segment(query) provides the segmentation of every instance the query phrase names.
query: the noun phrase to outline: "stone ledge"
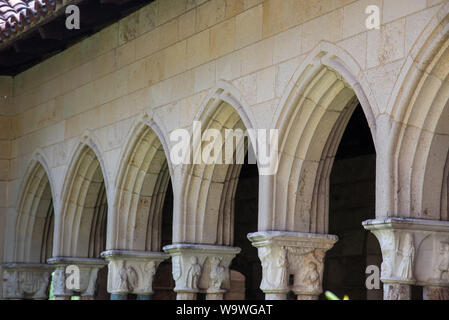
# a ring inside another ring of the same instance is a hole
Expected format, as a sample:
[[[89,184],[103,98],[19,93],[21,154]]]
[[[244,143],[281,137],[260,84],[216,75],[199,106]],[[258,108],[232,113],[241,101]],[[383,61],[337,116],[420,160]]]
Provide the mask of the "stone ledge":
[[[84,266],[101,267],[106,265],[107,263],[106,261],[102,259],[92,258],[88,258],[66,257],[55,257],[47,260],[47,263],[51,265],[77,265]]]
[[[108,250],[101,253],[101,256],[107,260],[117,259],[121,259],[144,260],[154,260],[158,259],[163,260],[170,258],[168,254],[161,252],[140,251],[126,250],[117,250]]]
[[[368,220],[363,222],[362,225],[368,230],[379,230],[391,228],[397,229],[410,230],[428,231],[445,232],[449,232],[449,221],[431,220],[408,218],[390,217],[392,218],[385,218]]]
[[[262,246],[270,243],[279,245],[288,246],[295,246],[309,248],[317,248],[330,249],[334,243],[338,241],[338,236],[334,235],[295,232],[273,231],[262,231],[248,234],[248,238],[253,244],[256,247]]]
[[[196,253],[201,254],[224,254],[222,253],[229,254],[238,254],[241,250],[240,248],[227,246],[204,245],[196,244],[174,244],[168,245],[163,247],[163,250],[168,253],[171,254],[186,252]]]

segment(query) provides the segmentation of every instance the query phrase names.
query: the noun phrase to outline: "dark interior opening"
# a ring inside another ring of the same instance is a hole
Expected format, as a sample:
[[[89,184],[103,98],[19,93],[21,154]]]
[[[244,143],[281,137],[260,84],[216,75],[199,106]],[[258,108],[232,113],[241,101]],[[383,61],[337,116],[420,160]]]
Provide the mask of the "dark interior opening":
[[[323,287],[324,291],[329,290],[341,298],[347,294],[351,300],[381,300],[383,295],[382,288],[369,290],[365,286],[366,276],[365,272],[368,265],[375,265],[380,268],[382,258],[379,244],[375,236],[363,228],[362,221],[375,218],[375,191],[376,153],[369,127],[360,104],[355,110],[347,126],[339,146],[334,162],[330,178],[329,213],[329,234],[336,234],[340,238],[333,248],[327,252],[324,272]]]
[[[235,281],[231,286],[231,290],[227,294],[226,299],[233,299],[264,300],[264,294],[260,289],[260,285],[262,277],[262,271],[260,262],[256,248],[252,246],[247,236],[250,233],[257,231],[258,225],[258,190],[259,178],[257,164],[248,164],[248,159],[246,158],[241,170],[235,196],[234,227],[234,246],[241,248],[241,252],[233,259],[230,269],[237,276],[237,274],[244,283],[244,288],[242,283]]]
[[[153,292],[154,290],[153,299],[156,300],[176,300],[176,293],[174,292],[175,282],[172,275],[172,268],[171,259],[167,259],[160,264],[153,279]],[[172,244],[173,218],[173,192],[171,180],[168,184],[163,206],[162,217],[161,247]]]

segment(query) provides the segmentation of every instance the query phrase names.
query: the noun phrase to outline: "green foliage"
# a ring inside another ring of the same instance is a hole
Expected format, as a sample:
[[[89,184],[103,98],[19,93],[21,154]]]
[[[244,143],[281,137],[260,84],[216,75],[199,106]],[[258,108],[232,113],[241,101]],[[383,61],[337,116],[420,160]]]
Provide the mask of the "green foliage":
[[[55,298],[53,292],[53,287],[54,271],[51,276],[50,286],[49,291],[49,300],[55,300]]]
[[[325,295],[328,300],[342,300],[339,298],[333,293],[329,291],[327,291],[326,290]],[[346,294],[343,299],[344,300],[349,300],[349,298]]]

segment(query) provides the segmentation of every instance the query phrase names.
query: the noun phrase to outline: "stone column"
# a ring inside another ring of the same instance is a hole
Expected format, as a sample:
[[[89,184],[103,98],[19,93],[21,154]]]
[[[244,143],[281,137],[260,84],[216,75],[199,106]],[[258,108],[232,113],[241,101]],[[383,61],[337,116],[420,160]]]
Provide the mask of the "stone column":
[[[53,293],[56,300],[70,300],[72,295],[79,294],[82,300],[93,300],[95,295],[98,271],[106,265],[105,261],[101,259],[85,258],[59,257],[48,259],[48,263],[56,267],[53,280]]]
[[[285,300],[289,291],[293,291],[297,296],[298,300],[316,300],[322,292],[322,282],[324,266],[324,259],[326,251],[330,249],[338,239],[336,236],[328,235],[274,231],[265,231],[249,234],[248,238],[257,249],[262,266],[263,274],[260,288],[265,294],[267,300]],[[294,282],[291,286],[288,282],[290,275],[293,275]]]
[[[424,299],[444,299],[448,296],[449,278],[449,221],[439,221],[404,218],[384,218],[365,221],[362,225],[377,237],[382,251],[383,260],[381,268],[381,279],[384,284],[384,300],[411,300],[411,285],[423,286]]]
[[[111,293],[111,300],[126,300],[129,293],[136,294],[138,300],[151,300],[153,293],[153,278],[160,263],[170,257],[167,254],[159,252],[150,252],[123,250],[110,250],[102,253],[102,255],[108,262],[108,292]]]
[[[223,295],[230,287],[230,276],[229,267],[233,258],[240,252],[240,248],[224,246],[201,245],[191,244],[176,244],[163,247],[163,250],[172,256],[172,269],[173,277],[176,283],[175,291],[177,294],[177,300],[195,300],[198,293],[206,293],[206,300],[223,300]]]
[[[43,300],[48,299],[48,289],[53,268],[51,266],[44,264],[9,263],[4,265],[3,266],[3,297],[6,299],[24,299]]]

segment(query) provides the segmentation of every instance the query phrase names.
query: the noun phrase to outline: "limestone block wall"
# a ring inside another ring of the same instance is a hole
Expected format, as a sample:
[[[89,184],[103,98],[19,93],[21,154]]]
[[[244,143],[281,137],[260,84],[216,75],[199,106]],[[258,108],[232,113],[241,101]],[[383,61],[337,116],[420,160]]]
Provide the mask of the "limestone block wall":
[[[191,128],[193,121],[206,112],[210,101],[223,99],[234,108],[245,123],[257,128],[285,128],[291,113],[305,97],[307,101],[301,110],[307,110],[307,103],[312,102],[321,120],[313,130],[298,122],[298,134],[306,160],[314,161],[320,152],[308,146],[325,145],[312,139],[305,143],[304,137],[310,135],[319,140],[315,129],[322,130],[328,135],[338,120],[333,112],[337,110],[344,117],[343,102],[356,98],[360,101],[370,124],[378,155],[377,198],[376,211],[378,215],[420,214],[427,205],[419,188],[408,193],[403,203],[411,203],[410,197],[419,199],[414,211],[392,198],[401,176],[407,175],[396,168],[397,158],[407,154],[407,141],[396,152],[392,146],[401,137],[413,137],[413,132],[402,133],[410,116],[402,112],[409,103],[427,60],[426,46],[437,52],[442,47],[431,42],[443,43],[449,5],[443,0],[202,0],[158,0],[53,57],[14,77],[0,83],[0,93],[13,91],[6,109],[8,116],[0,115],[0,209],[9,217],[5,241],[12,237],[16,204],[26,169],[33,154],[39,149],[47,161],[51,176],[54,195],[55,217],[62,208],[62,191],[67,183],[68,169],[79,143],[88,140],[102,164],[109,207],[113,207],[118,169],[125,160],[123,156],[132,132],[144,115],[156,123],[164,140],[169,143],[169,133],[178,128]],[[290,224],[296,229],[314,229],[294,214],[298,199],[278,201],[280,209],[269,213],[266,203],[259,203],[259,229],[285,228]],[[382,25],[379,30],[367,30],[365,8],[369,5],[379,5]],[[181,198],[182,174],[175,168],[172,175],[175,200]],[[182,229],[182,209],[175,207],[174,228]],[[289,175],[281,170],[277,184],[288,185]],[[434,88],[430,82],[420,86],[425,94]],[[428,217],[441,218],[440,211],[431,209]],[[435,71],[437,79],[445,78],[440,66]],[[271,219],[271,215],[286,212],[286,217]],[[175,232],[178,242],[183,241],[184,234]],[[324,220],[315,229],[324,233]],[[441,52],[439,66],[443,65],[445,55]],[[418,177],[407,180],[420,185]],[[14,136],[7,135],[9,126]],[[439,39],[435,34],[442,34],[443,40]],[[270,202],[272,195],[263,198]],[[301,170],[309,170],[305,163]],[[12,254],[5,252],[5,260]],[[431,124],[438,122],[430,117]]]
[[[0,263],[4,262],[3,255],[5,252],[5,246],[4,246],[6,226],[8,202],[8,184],[10,180],[11,141],[14,136],[13,131],[13,123],[11,99],[12,95],[13,81],[10,77],[0,77],[0,158],[0,234],[3,235],[0,239]],[[0,284],[0,291],[2,291],[2,284]],[[2,272],[2,268],[0,265],[0,272]]]

